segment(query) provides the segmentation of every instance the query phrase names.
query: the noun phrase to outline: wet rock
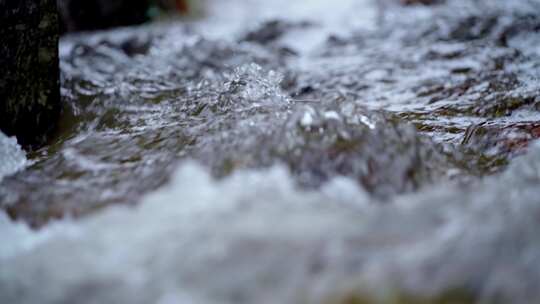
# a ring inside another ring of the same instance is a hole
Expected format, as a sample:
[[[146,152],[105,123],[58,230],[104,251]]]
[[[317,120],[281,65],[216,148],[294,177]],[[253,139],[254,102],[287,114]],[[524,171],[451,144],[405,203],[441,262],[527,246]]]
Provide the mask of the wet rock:
[[[534,33],[540,33],[540,16],[533,14],[524,14],[524,15],[514,19],[503,27],[499,34],[498,38],[501,45],[508,46],[510,39],[521,34],[530,35]]]
[[[0,76],[0,128],[8,135],[16,135],[20,144],[27,147],[40,145],[45,143],[48,135],[54,127],[56,123],[61,110],[59,78],[58,47],[58,19],[55,0],[42,0],[40,1],[3,1],[0,5],[0,65],[2,69]]]
[[[436,32],[440,39],[447,40],[461,41],[490,40],[495,45],[507,47],[509,40],[516,36],[524,33],[528,34],[540,32],[540,16],[531,13],[527,11],[516,11],[510,14],[500,10],[490,8],[487,4],[477,4],[476,8],[472,9],[463,16],[458,18],[447,13],[443,16],[441,16],[444,21],[439,24]]]
[[[498,16],[490,16],[486,18],[485,16],[471,16],[463,19],[452,28],[450,30],[449,34],[449,38],[455,40],[471,40],[483,38],[487,36],[493,32],[496,28],[498,20]]]
[[[475,149],[489,151],[491,155],[498,155],[499,157],[505,154],[523,154],[530,143],[540,137],[540,125],[538,122],[518,123],[507,125],[488,122],[470,126],[467,130],[462,141],[463,145],[471,149]]]
[[[297,28],[305,28],[311,25],[309,22],[300,22],[296,23],[288,22],[280,20],[273,20],[264,23],[258,28],[246,34],[242,41],[246,41],[251,42],[267,45],[274,42],[280,38],[286,33]]]

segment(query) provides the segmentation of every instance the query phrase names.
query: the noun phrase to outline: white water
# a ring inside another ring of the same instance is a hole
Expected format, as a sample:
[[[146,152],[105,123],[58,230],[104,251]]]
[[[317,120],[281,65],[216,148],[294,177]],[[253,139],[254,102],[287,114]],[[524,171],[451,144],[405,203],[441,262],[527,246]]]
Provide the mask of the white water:
[[[14,173],[20,170],[25,167],[26,163],[26,158],[24,153],[21,148],[18,144],[16,139],[8,137],[0,131],[0,181],[6,176]]]
[[[137,207],[109,207],[79,221],[63,220],[35,232],[0,213],[0,303],[264,303],[317,303],[337,293],[355,290],[383,293],[394,287],[424,294],[462,286],[475,287],[487,302],[493,297],[513,303],[530,303],[532,297],[538,299],[537,284],[540,280],[540,240],[537,236],[540,219],[540,143],[531,146],[527,155],[515,161],[505,173],[461,188],[445,185],[434,186],[414,194],[397,196],[385,205],[376,204],[352,179],[337,178],[320,190],[308,192],[295,189],[293,179],[285,168],[275,167],[267,170],[241,171],[219,182],[210,178],[206,168],[192,162],[183,162],[167,186],[146,197]],[[253,9],[230,13],[230,24],[222,20],[207,24],[208,37],[221,35],[218,29],[226,24],[240,28],[247,23],[289,14],[291,19],[326,16],[324,31],[352,19],[368,29],[375,20],[374,10],[359,11],[357,19],[335,17],[325,13],[323,2],[312,0],[313,11],[302,11],[301,6],[293,4],[286,14],[278,9],[290,1],[265,2],[259,7],[251,0]],[[13,173],[22,167],[23,154],[13,141],[0,134],[0,159],[10,160],[0,164],[0,176]],[[327,37],[316,26],[312,35],[285,37],[291,45],[298,43],[297,50],[306,51]],[[342,0],[337,16],[355,14],[354,6],[363,2]],[[248,90],[240,92],[239,98],[261,98]],[[365,76],[375,80],[382,76],[376,70]],[[310,125],[314,117],[306,117],[305,124]],[[235,30],[220,28],[229,35]],[[239,8],[240,4],[223,7]]]
[[[251,0],[232,0],[228,1],[212,0],[206,0],[209,4],[206,12],[207,20],[197,25],[203,36],[213,39],[234,38],[235,34],[243,33],[248,28],[253,28],[259,24],[268,20],[307,21],[314,23],[315,27],[311,30],[303,30],[301,35],[293,33],[288,37],[284,37],[284,42],[299,51],[308,51],[325,41],[329,34],[338,33],[345,34],[343,30],[371,29],[376,26],[377,16],[377,6],[373,5],[377,0],[341,0],[331,3],[326,0],[304,0],[300,1],[280,0],[269,1]]]
[[[182,164],[168,186],[146,197],[139,207],[114,207],[78,222],[64,221],[35,232],[0,216],[0,239],[5,240],[0,248],[0,303],[298,303],[306,299],[316,302],[342,289],[372,286],[395,286],[425,293],[433,292],[464,283],[477,285],[486,299],[502,291],[516,303],[526,303],[528,294],[536,294],[536,283],[540,277],[540,241],[536,235],[540,216],[540,144],[535,144],[525,157],[516,160],[506,173],[466,189],[455,189],[443,185],[414,195],[400,196],[389,206],[372,205],[364,192],[346,178],[336,179],[318,192],[296,191],[286,170],[279,167],[264,171],[243,171],[221,182],[213,181],[204,169],[193,163]]]

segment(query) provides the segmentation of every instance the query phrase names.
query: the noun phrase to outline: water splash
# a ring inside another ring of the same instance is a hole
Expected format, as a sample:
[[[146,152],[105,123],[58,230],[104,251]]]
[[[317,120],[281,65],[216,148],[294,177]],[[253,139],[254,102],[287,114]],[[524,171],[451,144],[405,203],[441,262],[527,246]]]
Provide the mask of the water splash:
[[[237,67],[231,75],[226,75],[222,93],[230,103],[238,103],[244,106],[249,106],[250,108],[262,106],[287,106],[290,102],[289,98],[283,91],[280,85],[283,80],[283,75],[272,70],[267,72],[259,65],[253,63]]]
[[[329,295],[384,293],[391,289],[427,296],[457,288],[479,300],[528,303],[538,298],[540,247],[537,240],[539,147],[531,142],[540,136],[538,124],[538,55],[528,37],[540,19],[528,2],[496,0],[479,6],[482,1],[449,0],[438,6],[389,7],[385,25],[347,25],[346,16],[375,16],[373,3],[345,0],[338,2],[310,0],[318,8],[311,13],[283,10],[285,1],[245,1],[250,9],[272,7],[270,16],[260,17],[260,12],[220,10],[228,15],[187,24],[161,24],[65,38],[62,42],[62,92],[67,106],[58,135],[50,146],[29,156],[35,163],[0,183],[0,201],[12,217],[43,226],[53,218],[72,215],[78,218],[43,227],[39,232],[0,216],[0,238],[14,240],[0,247],[0,297],[2,302],[98,302],[265,303],[320,303]],[[278,28],[269,41],[244,38],[266,31],[273,23]],[[241,9],[240,1],[218,2],[215,7]],[[219,27],[227,33],[214,40],[206,30]],[[238,28],[242,15],[258,25]],[[285,21],[267,22],[280,16],[275,12],[283,12]],[[302,2],[290,4],[301,9]]]
[[[0,181],[6,176],[10,175],[22,169],[27,165],[27,161],[24,153],[14,137],[10,138],[0,132]]]

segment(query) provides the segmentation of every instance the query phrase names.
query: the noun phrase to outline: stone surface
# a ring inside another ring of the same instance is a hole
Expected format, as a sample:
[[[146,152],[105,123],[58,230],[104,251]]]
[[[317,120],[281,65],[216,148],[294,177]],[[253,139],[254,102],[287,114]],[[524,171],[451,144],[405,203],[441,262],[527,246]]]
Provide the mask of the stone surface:
[[[27,147],[40,145],[46,142],[46,136],[54,127],[61,109],[59,87],[58,42],[58,21],[55,0],[47,0],[33,1],[5,0],[0,2],[0,66],[2,70],[0,77],[0,129],[8,135],[16,135],[20,144]]]

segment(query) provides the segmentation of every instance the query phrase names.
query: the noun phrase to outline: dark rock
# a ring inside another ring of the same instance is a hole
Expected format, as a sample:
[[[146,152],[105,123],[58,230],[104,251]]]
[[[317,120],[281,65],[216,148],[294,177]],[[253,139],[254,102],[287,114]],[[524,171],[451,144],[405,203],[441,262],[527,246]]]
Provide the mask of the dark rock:
[[[241,41],[244,41],[256,43],[263,45],[267,45],[280,39],[283,35],[291,30],[296,29],[303,29],[312,26],[312,24],[308,22],[299,22],[295,23],[278,20],[274,20],[263,23],[257,29],[246,34]]]
[[[55,0],[41,0],[37,1],[23,0],[0,1],[0,65],[2,69],[0,76],[0,128],[5,134],[17,136],[19,143],[26,147],[36,146],[45,143],[47,134],[54,128],[61,110],[59,82],[58,43],[58,18]]]
[[[182,14],[189,14],[192,9],[191,1],[187,0],[155,0],[154,2],[161,8],[165,10],[172,11],[176,11]]]
[[[521,34],[529,35],[532,33],[540,33],[540,16],[533,14],[515,17],[509,24],[506,24],[500,32],[497,38],[499,43],[504,46],[508,46],[508,40],[512,39],[512,38]]]

